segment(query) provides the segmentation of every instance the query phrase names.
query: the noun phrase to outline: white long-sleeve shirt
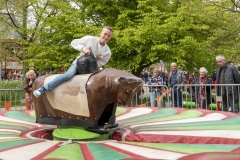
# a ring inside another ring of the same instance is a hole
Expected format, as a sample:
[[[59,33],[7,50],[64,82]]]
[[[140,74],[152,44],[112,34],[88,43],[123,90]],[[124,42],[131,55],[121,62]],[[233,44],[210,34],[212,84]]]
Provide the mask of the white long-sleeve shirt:
[[[99,42],[99,38],[98,37],[90,36],[86,36],[79,39],[75,39],[71,42],[71,46],[76,50],[80,51],[81,52],[85,52],[83,51],[87,48],[89,48],[95,57],[97,61],[98,66],[100,67],[104,65],[109,61],[111,54],[110,48],[109,48],[107,44],[106,44],[103,46],[101,46]],[[74,61],[73,63],[76,63],[77,59],[81,56],[78,56]]]

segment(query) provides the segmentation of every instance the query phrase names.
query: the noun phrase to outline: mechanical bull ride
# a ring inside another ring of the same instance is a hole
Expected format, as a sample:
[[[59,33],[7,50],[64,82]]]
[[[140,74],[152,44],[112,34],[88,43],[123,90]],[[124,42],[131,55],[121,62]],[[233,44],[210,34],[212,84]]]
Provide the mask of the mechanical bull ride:
[[[117,69],[107,68],[91,74],[76,75],[68,81],[63,83],[53,90],[45,92],[43,95],[38,98],[33,96],[35,106],[36,118],[37,123],[58,125],[59,126],[77,126],[84,127],[86,130],[98,132],[108,132],[119,129],[118,124],[115,123],[115,115],[117,104],[118,103],[125,105],[130,103],[135,93],[139,91],[142,85],[142,79],[138,78],[131,74]],[[50,81],[58,75],[53,75],[51,76],[43,76],[38,78],[33,85],[33,90],[37,89]]]

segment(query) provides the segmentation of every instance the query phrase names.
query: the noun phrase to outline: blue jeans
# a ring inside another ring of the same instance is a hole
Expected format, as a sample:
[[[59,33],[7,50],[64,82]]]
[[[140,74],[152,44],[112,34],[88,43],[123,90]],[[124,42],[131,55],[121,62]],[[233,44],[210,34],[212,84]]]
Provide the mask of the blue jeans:
[[[180,89],[174,88],[172,91],[172,99],[174,107],[178,107],[182,108],[183,107],[182,102],[182,91]]]
[[[160,92],[159,92],[151,91],[153,92],[149,92],[150,96],[150,100],[152,108],[153,107],[162,107],[163,105],[163,100],[161,99],[160,103],[157,103],[156,98],[160,96]]]
[[[77,64],[75,63],[76,64],[72,64],[72,65],[65,73],[58,76],[50,82],[43,87],[47,90],[52,90],[62,83],[70,79],[75,75],[76,75],[77,71]]]

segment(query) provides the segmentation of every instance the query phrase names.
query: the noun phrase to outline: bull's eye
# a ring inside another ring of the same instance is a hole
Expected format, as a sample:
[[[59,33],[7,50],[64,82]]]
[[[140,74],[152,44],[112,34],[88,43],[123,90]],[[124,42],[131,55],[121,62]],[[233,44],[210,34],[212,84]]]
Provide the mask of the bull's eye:
[[[133,91],[128,89],[127,88],[127,92],[130,93]]]

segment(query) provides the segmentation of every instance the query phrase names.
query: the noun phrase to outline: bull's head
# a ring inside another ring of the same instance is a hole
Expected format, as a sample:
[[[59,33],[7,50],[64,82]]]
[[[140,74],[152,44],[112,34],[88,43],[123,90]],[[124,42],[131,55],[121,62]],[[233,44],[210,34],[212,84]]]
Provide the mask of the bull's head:
[[[141,78],[133,77],[122,77],[118,78],[118,83],[119,83],[121,87],[118,87],[117,98],[118,103],[122,104],[123,105],[129,105],[134,95],[141,89],[143,82]]]

